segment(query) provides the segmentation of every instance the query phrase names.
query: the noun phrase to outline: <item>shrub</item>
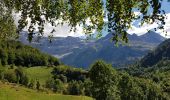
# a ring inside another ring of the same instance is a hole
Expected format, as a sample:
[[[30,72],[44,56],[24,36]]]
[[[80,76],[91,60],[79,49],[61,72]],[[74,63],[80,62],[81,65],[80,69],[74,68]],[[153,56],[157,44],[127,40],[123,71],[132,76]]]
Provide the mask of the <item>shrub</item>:
[[[28,86],[29,88],[34,89],[35,89],[35,81],[33,80],[31,80]]]
[[[81,81],[80,82],[76,81],[73,81],[69,83],[68,88],[68,93],[71,95],[84,95],[84,90],[83,85]]]
[[[7,71],[4,75],[4,79],[8,80],[8,81],[13,83],[17,83],[17,77],[14,71],[10,70],[12,71]]]
[[[48,88],[54,91],[55,92],[62,93],[64,90],[64,86],[62,82],[60,81],[62,80],[56,79],[57,80],[51,79],[50,79],[46,81],[46,88]]]
[[[53,91],[55,92],[62,93],[64,89],[64,86],[62,82],[58,79],[56,79],[54,83]]]
[[[3,80],[4,78],[5,70],[0,64],[0,80]]]

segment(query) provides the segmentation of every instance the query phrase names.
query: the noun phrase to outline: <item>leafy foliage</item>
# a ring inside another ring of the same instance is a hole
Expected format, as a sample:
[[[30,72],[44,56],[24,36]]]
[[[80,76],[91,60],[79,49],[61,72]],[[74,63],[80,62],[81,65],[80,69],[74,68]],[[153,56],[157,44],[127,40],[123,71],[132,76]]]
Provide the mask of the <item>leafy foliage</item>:
[[[73,81],[69,83],[67,89],[68,87],[68,91],[70,95],[83,95],[84,94],[84,90],[83,83],[80,81]]]
[[[132,76],[125,72],[119,72],[115,70],[113,70],[113,68],[107,64],[101,61],[99,61],[94,64],[89,72],[90,74],[90,79],[92,82],[92,87],[93,87],[91,91],[92,92],[92,96],[98,100],[139,100],[148,100],[163,99],[168,100],[167,92],[163,92],[161,85],[158,83],[157,83],[151,79],[148,78]],[[167,84],[166,81],[165,84]],[[169,87],[165,88],[168,89],[168,88]]]
[[[64,82],[64,80],[67,80],[67,82],[74,81],[72,80],[77,81],[84,81],[88,76],[88,72],[81,69],[75,68],[74,68],[67,66],[62,65],[60,66],[55,67],[51,73],[52,73],[54,79],[59,79]]]
[[[34,34],[35,28],[34,26],[36,25],[40,26],[38,27],[40,34],[37,35],[43,35],[44,25],[46,22],[51,23],[52,26],[56,26],[58,24],[68,23],[72,28],[74,30],[75,30],[77,25],[82,26],[84,27],[85,33],[90,33],[93,29],[97,29],[98,31],[102,31],[101,30],[105,24],[104,22],[104,18],[108,18],[108,22],[109,32],[115,31],[113,34],[113,40],[118,41],[122,40],[126,42],[128,41],[127,36],[127,32],[125,31],[131,27],[131,23],[132,21],[137,19],[141,19],[141,25],[145,22],[149,23],[158,22],[159,24],[159,29],[163,29],[164,27],[165,22],[164,20],[165,16],[165,12],[161,9],[161,4],[162,0],[131,0],[127,2],[127,0],[106,0],[106,3],[103,2],[103,0],[49,0],[1,0],[1,2],[0,3],[5,5],[5,7],[11,11],[13,10],[21,13],[21,20],[20,18],[19,23],[18,30],[20,31],[29,24],[28,19],[28,17],[31,21],[28,31],[29,31],[28,37],[31,42],[32,39]],[[142,14],[137,16],[134,14],[135,10],[133,9],[136,9]],[[52,32],[50,33],[52,33],[56,30],[52,30]],[[55,23],[56,21],[57,19],[57,23]],[[86,23],[89,22],[90,24]]]
[[[116,71],[112,69],[112,66],[107,64],[102,61],[97,61],[92,67],[89,72],[89,75],[92,82],[93,82],[92,91],[94,98],[96,98],[98,100],[104,100],[102,99],[110,100],[112,98],[117,98],[119,97],[117,87],[116,89],[117,81],[118,76],[116,75]]]
[[[0,31],[1,29],[0,34],[0,39],[6,39],[4,40],[9,39],[13,39],[17,38],[18,35],[16,33],[16,27],[14,23],[14,19],[13,19],[11,11],[7,9],[3,1],[1,0],[0,3]]]

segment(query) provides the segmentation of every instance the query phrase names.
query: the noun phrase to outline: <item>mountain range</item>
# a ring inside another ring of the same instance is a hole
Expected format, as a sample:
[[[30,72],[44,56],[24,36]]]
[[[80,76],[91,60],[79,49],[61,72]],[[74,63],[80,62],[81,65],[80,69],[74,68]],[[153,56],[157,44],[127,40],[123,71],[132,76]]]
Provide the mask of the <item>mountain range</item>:
[[[25,38],[27,34],[23,34],[27,32],[25,32],[21,34],[20,41],[21,41],[25,44],[27,44],[37,48],[44,52],[54,56],[60,59],[63,63],[67,65],[79,67],[86,68],[91,65],[91,64],[97,60],[103,60],[115,66],[120,66],[133,63],[139,60],[145,55],[152,50],[162,42],[166,39],[159,34],[152,31],[150,31],[144,35],[138,36],[135,34],[131,34],[133,35],[128,34],[129,42],[128,44],[121,44],[120,43],[118,47],[116,47],[114,42],[111,41],[112,35],[113,34],[109,34],[102,38],[97,40],[88,40],[76,37],[55,37],[53,38],[51,43],[49,42],[47,37],[43,37],[37,42],[36,38],[30,43],[28,42],[26,38]]]

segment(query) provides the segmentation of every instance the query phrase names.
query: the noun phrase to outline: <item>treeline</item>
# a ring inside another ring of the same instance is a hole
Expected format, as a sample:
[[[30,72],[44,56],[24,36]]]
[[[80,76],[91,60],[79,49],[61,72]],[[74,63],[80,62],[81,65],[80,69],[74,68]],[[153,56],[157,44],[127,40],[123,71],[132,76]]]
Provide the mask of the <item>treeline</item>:
[[[54,79],[59,79],[63,80],[62,76],[63,77],[66,77],[66,82],[69,82],[73,80],[76,81],[83,81],[83,83],[88,76],[88,71],[82,70],[84,69],[69,67],[71,66],[67,66],[61,65],[63,66],[59,66],[55,67],[51,73],[52,73]]]
[[[46,84],[47,88],[54,90],[55,92],[59,92],[64,94],[77,95],[83,95],[90,96],[96,99],[97,100],[168,100],[170,93],[169,89],[170,83],[169,85],[170,82],[164,78],[164,82],[158,82],[153,79],[146,76],[147,77],[140,77],[136,75],[133,75],[124,70],[122,71],[123,70],[120,71],[115,69],[110,65],[102,61],[97,61],[97,62],[93,64],[87,74],[87,72],[86,72],[79,71],[79,74],[76,74],[77,73],[75,69],[73,68],[72,67],[72,71],[67,71],[71,69],[68,67],[57,67],[52,71],[53,77],[51,80],[47,81],[48,84]],[[84,75],[84,77],[82,81],[79,77],[81,76]],[[73,77],[75,73],[77,76],[77,78]],[[73,74],[73,76],[71,75],[69,74]],[[65,80],[69,79],[69,81]],[[84,72],[86,73],[85,75]]]
[[[162,60],[160,61],[156,64],[153,66],[148,67],[138,66],[139,65],[127,68],[124,69],[124,71],[128,72],[130,75],[141,78],[150,80],[152,81],[159,86],[165,96],[168,98],[170,98],[170,77],[169,79],[170,75],[170,60]],[[168,100],[170,99],[166,99]]]
[[[46,65],[52,66],[52,65],[56,66],[60,64],[57,58],[50,56],[46,54],[40,52],[39,50],[26,45],[24,45],[21,43],[17,41],[12,40],[6,41],[4,41],[0,40],[0,63],[3,65],[9,65],[24,66],[28,67],[35,66],[48,66]]]
[[[47,80],[45,86],[47,88],[54,91],[55,92],[66,94],[73,95],[85,95],[84,88],[85,90],[84,83],[87,81],[88,77],[88,71],[83,70],[78,68],[68,67],[70,66],[60,65],[62,66],[58,66],[54,68],[53,67],[52,75],[51,79]]]
[[[112,66],[107,64],[102,61],[97,61],[92,67],[89,72],[90,79],[92,82],[91,90],[92,92],[92,96],[98,100],[139,100],[168,100],[168,93],[163,91],[160,85],[153,81],[153,80],[145,78],[130,75],[126,72],[120,71],[115,70]]]

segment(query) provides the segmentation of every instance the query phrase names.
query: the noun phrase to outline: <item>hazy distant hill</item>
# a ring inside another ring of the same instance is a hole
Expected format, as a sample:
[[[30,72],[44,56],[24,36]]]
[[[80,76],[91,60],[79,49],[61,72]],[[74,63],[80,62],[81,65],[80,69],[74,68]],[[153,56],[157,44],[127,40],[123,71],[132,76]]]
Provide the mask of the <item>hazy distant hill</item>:
[[[30,44],[34,47],[38,48],[42,51],[50,54],[54,56],[59,58],[60,60],[66,64],[73,66],[82,67],[87,67],[91,64],[96,60],[100,59],[105,60],[105,61],[117,66],[120,65],[129,64],[137,60],[138,60],[145,55],[160,43],[165,40],[165,38],[154,32],[151,31],[143,35],[139,36],[135,34],[131,35],[128,35],[129,39],[129,43],[125,45],[119,45],[119,47],[114,46],[114,44],[111,40],[112,35],[110,34],[96,41],[93,40],[89,41],[76,37],[65,37],[67,38],[61,37],[57,37],[53,39],[51,44],[48,42],[48,38],[44,37],[39,41],[41,42],[34,42],[37,40],[35,40]],[[27,44],[29,44],[24,37],[20,37],[22,38],[20,40]]]

